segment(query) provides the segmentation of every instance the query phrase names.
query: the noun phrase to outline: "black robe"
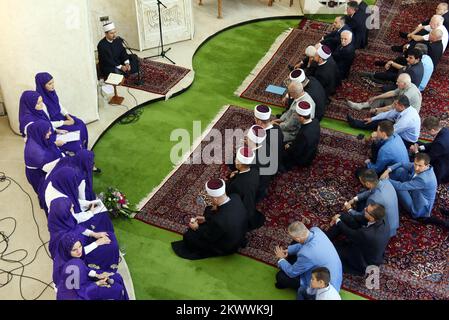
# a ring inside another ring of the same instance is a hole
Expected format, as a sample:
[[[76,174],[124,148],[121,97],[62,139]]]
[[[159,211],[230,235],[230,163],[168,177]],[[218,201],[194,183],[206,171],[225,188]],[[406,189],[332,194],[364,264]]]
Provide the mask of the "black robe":
[[[321,121],[324,115],[326,110],[326,106],[328,105],[328,98],[324,89],[320,82],[314,77],[310,76],[308,84],[304,88],[305,92],[309,94],[315,103],[315,118]]]
[[[344,47],[340,45],[333,53],[332,55],[337,65],[341,79],[346,79],[349,75],[350,69],[353,63],[355,56],[355,47],[351,44],[348,45]]]
[[[247,211],[248,215],[248,230],[252,230],[260,227],[264,224],[265,218],[261,213],[256,210],[256,196],[259,186],[259,170],[255,167],[251,167],[250,171],[242,173],[238,173],[232,178],[227,182],[226,191],[227,194],[238,194],[240,197]]]
[[[99,67],[101,75],[107,78],[110,73],[117,73],[116,67],[120,65],[124,65],[126,60],[130,60],[131,69],[131,73],[138,73],[138,60],[136,56],[132,56],[128,55],[124,46],[121,38],[115,39],[111,44],[105,37],[98,43],[97,50],[98,48]]]
[[[175,253],[179,256],[186,259],[194,260],[217,256],[228,255],[234,253],[241,247],[246,245],[245,235],[248,227],[248,215],[245,207],[238,194],[234,194],[229,195],[230,201],[217,208],[217,211],[212,211],[211,207],[207,207],[204,214],[205,222],[199,225],[199,228],[195,231],[189,228],[185,233],[181,241],[172,242],[172,247]]]
[[[332,56],[328,58],[326,63],[319,65],[315,62],[313,62],[310,68],[305,71],[307,76],[314,76],[321,84],[325,90],[327,98],[328,97],[334,94],[336,90],[340,83],[340,76],[339,72],[338,67],[335,61]]]
[[[286,157],[285,162],[287,169],[291,169],[294,166],[302,166],[302,167],[311,165],[313,161],[316,156],[318,150],[318,146],[320,138],[320,125],[318,119],[313,119],[310,123],[302,125],[295,139],[292,143],[290,147],[286,151]]]
[[[443,49],[444,47],[441,39],[438,41],[432,43],[430,42],[425,42],[428,48],[428,54],[431,58],[434,66],[434,70],[435,70],[442,57],[443,53]]]
[[[351,29],[353,33],[353,39],[354,45],[356,49],[364,48],[367,42],[366,39],[367,31],[366,24],[366,20],[367,16],[366,16],[365,12],[359,9],[354,14],[352,17],[346,16],[346,23]]]

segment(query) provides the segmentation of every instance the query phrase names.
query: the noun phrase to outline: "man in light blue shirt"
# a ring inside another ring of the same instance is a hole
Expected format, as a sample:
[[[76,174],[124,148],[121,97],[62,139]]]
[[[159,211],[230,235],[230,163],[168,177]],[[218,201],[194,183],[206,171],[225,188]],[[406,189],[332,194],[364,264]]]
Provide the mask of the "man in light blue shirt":
[[[294,241],[286,250],[276,245],[275,254],[279,260],[278,265],[281,270],[276,274],[276,287],[280,289],[285,288],[307,288],[310,284],[312,272],[316,267],[326,267],[329,271],[331,275],[331,285],[339,292],[342,281],[342,265],[336,249],[325,233],[315,226],[309,230],[302,222],[294,222],[288,228],[288,232],[290,236]]]
[[[404,143],[408,151],[409,147],[417,142],[420,135],[421,123],[420,117],[418,113],[415,108],[411,107],[410,108],[409,99],[404,95],[398,97],[393,104],[394,110],[383,112],[371,118],[367,119],[367,123],[374,121],[385,120],[389,120],[394,122],[394,132],[400,136],[404,142]]]
[[[437,182],[435,174],[431,165],[429,155],[424,153],[418,153],[415,157],[414,163],[399,163],[389,167],[380,178],[385,179],[390,178],[390,181],[396,191],[400,203],[405,210],[410,213],[414,219],[430,217],[433,207],[437,190]],[[391,179],[389,176],[391,173]]]
[[[418,87],[418,89],[422,92],[426,87],[431,77],[434,70],[434,66],[432,60],[428,54],[427,55],[428,51],[427,45],[426,46],[424,43],[420,43],[416,44],[415,49],[417,49],[421,51],[423,55],[422,56],[421,61],[423,65],[424,69],[424,71],[422,79]]]
[[[394,133],[394,126],[392,122],[387,120],[379,122],[377,131],[371,135],[375,140],[373,141],[371,149],[372,151],[372,158],[365,161],[367,168],[375,170],[377,174],[383,173],[388,165],[392,165],[399,162],[407,162],[409,159],[408,152],[402,139],[397,133]]]
[[[367,190],[359,193],[359,194],[349,201],[345,202],[344,209],[346,209],[350,215],[362,217],[364,216],[364,210],[368,205],[377,203],[382,205],[385,209],[385,213],[386,221],[389,226],[390,233],[390,237],[396,236],[396,232],[399,227],[399,211],[398,200],[395,189],[389,180],[379,180],[376,172],[372,169],[365,169],[359,177],[361,183]],[[351,208],[355,206],[355,210]]]

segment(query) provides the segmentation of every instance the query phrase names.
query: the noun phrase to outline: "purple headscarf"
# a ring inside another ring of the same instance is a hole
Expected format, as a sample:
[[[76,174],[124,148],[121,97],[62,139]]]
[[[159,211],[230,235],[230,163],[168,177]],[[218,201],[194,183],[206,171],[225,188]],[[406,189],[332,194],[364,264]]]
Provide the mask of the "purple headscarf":
[[[46,114],[43,110],[36,110],[36,105],[39,98],[40,94],[34,91],[24,91],[20,99],[19,112],[20,131],[24,137],[25,136],[24,129],[28,123],[33,122],[40,120],[46,121],[50,124],[50,120]]]
[[[46,84],[54,78],[47,72],[37,73],[35,77],[36,90],[42,97],[44,102],[47,107],[47,110],[52,121],[65,120],[65,117],[61,113],[61,109],[58,96],[55,90],[53,91],[48,91],[45,87]]]
[[[63,194],[66,195],[71,202],[74,206],[75,213],[81,212],[79,201],[78,202],[79,196],[78,184],[79,178],[74,169],[68,167],[54,168],[46,180],[45,187],[51,182],[54,188]],[[41,190],[44,192],[45,194],[45,190]]]
[[[68,232],[61,237],[57,247],[57,251],[54,258],[53,273],[53,280],[57,287],[60,281],[63,276],[64,267],[66,263],[73,259],[79,259],[72,257],[71,252],[75,243],[79,241],[82,243],[80,235],[72,232]],[[83,254],[80,258],[80,263],[84,256],[84,248],[83,250]]]
[[[42,168],[45,164],[55,160],[62,157],[62,154],[58,147],[50,139],[46,139],[46,135],[52,128],[50,123],[46,121],[39,120],[29,125],[27,131],[27,139],[25,147],[24,155],[25,159],[25,164],[30,167]]]

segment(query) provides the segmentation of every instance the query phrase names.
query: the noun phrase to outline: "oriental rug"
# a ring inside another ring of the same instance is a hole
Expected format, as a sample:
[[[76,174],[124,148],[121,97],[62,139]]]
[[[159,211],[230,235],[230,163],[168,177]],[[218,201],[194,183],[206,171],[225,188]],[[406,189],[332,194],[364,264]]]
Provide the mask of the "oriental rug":
[[[369,145],[353,136],[327,129],[322,129],[319,152],[313,165],[306,169],[297,169],[277,176],[270,185],[268,196],[257,208],[266,216],[265,226],[248,234],[248,245],[239,253],[271,265],[277,265],[273,252],[275,245],[287,245],[290,241],[286,231],[288,225],[297,220],[302,221],[309,227],[317,226],[327,230],[331,218],[341,210],[344,201],[353,197],[362,188],[354,175],[355,169],[361,166],[368,156]],[[386,263],[380,267],[380,281],[378,290],[369,290],[365,285],[365,277],[344,276],[344,289],[369,298],[378,299],[449,299],[449,247],[448,232],[434,225],[424,225],[412,220],[402,212],[397,236],[392,238],[386,253]],[[210,165],[182,163],[156,190],[136,218],[144,222],[181,234],[185,232],[190,218],[202,213],[204,208],[197,199],[198,195],[203,194],[205,182],[212,178],[223,178],[228,172],[227,165],[215,164]],[[212,127],[224,135],[225,129],[249,128],[253,123],[253,112],[231,105]],[[449,193],[446,186],[439,189],[433,215],[441,217],[436,208],[449,205]],[[211,137],[208,133],[191,155],[201,154]],[[220,143],[225,144],[226,138]]]
[[[380,29],[370,31],[369,45],[366,49],[358,50],[349,78],[342,83],[326,111],[325,116],[331,118],[345,121],[348,114],[359,119],[368,117],[368,111],[355,111],[346,106],[345,99],[357,102],[362,102],[373,96],[380,93],[377,88],[371,86],[361,78],[359,72],[374,71],[382,71],[382,67],[373,66],[376,60],[388,60],[393,59],[398,55],[390,50],[390,46],[394,44],[403,44],[404,40],[399,38],[398,31],[404,31],[413,30],[418,22],[422,21],[432,16],[439,1],[417,0],[404,1],[396,0],[379,0],[378,4],[380,8]],[[245,80],[246,87],[237,92],[241,97],[259,102],[282,107],[281,96],[264,91],[270,84],[282,86],[289,73],[288,64],[293,65],[301,59],[306,47],[317,43],[323,35],[331,30],[331,25],[326,23],[303,19],[297,29],[293,29],[288,36],[277,49],[270,59],[265,58],[266,64],[257,67],[258,71],[253,77]],[[420,113],[422,119],[431,115],[436,116],[443,120],[445,124],[449,124],[449,79],[447,75],[449,71],[449,53],[447,52],[437,66],[427,87],[423,93],[422,107]],[[431,139],[428,135],[424,134],[422,138]]]
[[[190,72],[190,70],[179,66],[154,61],[147,59],[139,59],[141,71],[141,77],[144,81],[144,84],[140,86],[135,85],[135,81],[139,78],[137,74],[132,75],[125,80],[125,86],[145,91],[162,95],[166,95],[169,91],[173,87]]]

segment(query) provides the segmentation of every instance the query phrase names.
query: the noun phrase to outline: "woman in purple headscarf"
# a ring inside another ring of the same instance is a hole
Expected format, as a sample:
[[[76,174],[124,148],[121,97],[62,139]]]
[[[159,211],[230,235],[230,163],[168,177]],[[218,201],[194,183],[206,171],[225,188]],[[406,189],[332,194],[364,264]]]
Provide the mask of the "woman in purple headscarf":
[[[58,245],[64,235],[70,232],[76,234],[84,247],[85,259],[86,263],[92,268],[110,272],[117,269],[119,261],[119,251],[118,244],[113,229],[113,227],[106,213],[95,214],[91,219],[83,221],[73,210],[73,205],[69,199],[65,197],[55,198],[51,203],[48,219],[48,229],[50,234],[49,249],[51,256],[55,259],[57,255],[57,251]]]
[[[27,130],[28,126],[35,122],[40,120],[48,122],[52,126],[53,130],[50,140],[56,144],[62,151],[68,154],[75,153],[83,148],[80,141],[65,142],[60,139],[58,139],[57,134],[64,134],[68,132],[67,130],[57,129],[59,122],[51,122],[47,109],[40,94],[34,91],[25,91],[22,95],[20,101],[19,112],[20,132],[24,138],[27,134]]]
[[[63,157],[61,150],[52,142],[50,140],[52,129],[48,121],[39,120],[29,125],[27,129],[28,133],[24,151],[24,156],[26,168],[26,177],[37,194],[41,185],[45,179],[45,176],[47,172],[51,171],[56,162],[54,161]]]
[[[54,262],[53,273],[54,282],[57,288],[57,300],[129,300],[123,279],[118,273],[101,272],[90,268],[86,265],[83,246],[77,234],[71,233],[66,233],[61,239]]]
[[[60,103],[59,98],[55,90],[53,77],[49,73],[43,72],[44,73],[39,73],[35,76],[36,90],[42,97],[47,109],[51,121],[54,122],[57,128],[71,132],[74,131],[80,131],[80,140],[83,148],[86,149],[88,145],[88,133],[86,125],[82,120],[70,115],[64,107]]]

